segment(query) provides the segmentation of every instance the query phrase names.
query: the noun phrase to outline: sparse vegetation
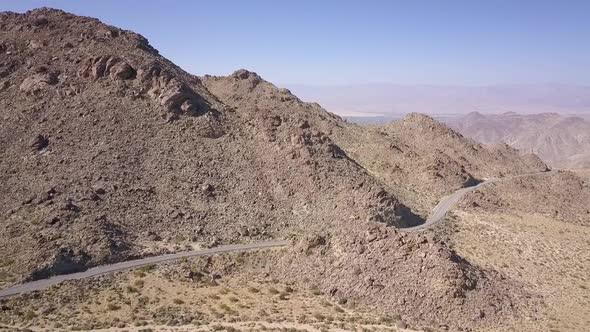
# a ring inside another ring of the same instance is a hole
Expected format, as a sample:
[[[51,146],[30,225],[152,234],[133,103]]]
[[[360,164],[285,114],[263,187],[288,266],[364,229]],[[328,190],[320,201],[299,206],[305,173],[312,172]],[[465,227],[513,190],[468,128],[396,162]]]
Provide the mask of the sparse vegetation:
[[[128,285],[127,287],[126,285],[126,291],[129,293],[136,293],[138,292],[137,288]]]
[[[322,295],[322,293],[318,286],[317,285],[313,285],[310,287],[310,291],[313,295],[317,296]]]
[[[7,267],[13,265],[15,261],[12,259],[3,259],[5,260],[0,260],[0,268]]]
[[[30,310],[28,310],[24,315],[24,320],[27,321],[31,320],[37,317],[37,315],[34,311]]]
[[[107,306],[107,310],[110,311],[116,311],[122,308],[118,305],[113,303],[108,303]]]
[[[144,273],[148,273],[154,270],[157,267],[153,264],[147,264],[149,265],[145,265],[138,268],[138,271],[140,271]]]
[[[320,321],[324,321],[326,318],[327,317],[320,313],[314,313],[313,316],[316,320]]]

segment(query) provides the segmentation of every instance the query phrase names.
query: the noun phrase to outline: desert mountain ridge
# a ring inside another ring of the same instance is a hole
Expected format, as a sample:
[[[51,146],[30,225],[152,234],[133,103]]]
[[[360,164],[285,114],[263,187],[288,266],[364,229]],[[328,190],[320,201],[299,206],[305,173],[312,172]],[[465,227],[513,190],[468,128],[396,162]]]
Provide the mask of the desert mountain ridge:
[[[352,303],[427,326],[482,328],[520,319],[542,301],[534,292],[497,271],[471,264],[434,233],[405,233],[398,228],[423,222],[440,197],[489,177],[506,177],[549,171],[548,167],[535,155],[524,154],[504,144],[491,147],[481,145],[425,115],[415,114],[383,126],[359,126],[345,121],[314,103],[304,103],[287,89],[278,88],[251,71],[239,70],[228,76],[192,76],[160,55],[141,35],[103,24],[98,20],[43,7],[23,14],[0,12],[0,181],[5,191],[0,198],[0,250],[6,253],[1,265],[2,286],[86,269],[94,266],[190,248],[288,238],[293,244],[283,251],[263,256],[265,275],[300,286],[311,283],[338,303]],[[20,319],[17,309],[0,313],[2,322]]]
[[[555,84],[503,84],[483,86],[437,85],[416,84],[411,85],[384,83],[367,84],[331,85],[318,86],[297,84],[287,86],[304,100],[314,100],[319,102],[328,110],[344,116],[361,116],[375,115],[384,117],[415,112],[437,115],[452,114],[465,114],[475,111],[485,114],[503,113],[514,111],[525,114],[553,112],[563,114],[589,115],[590,111],[590,87],[581,85]]]
[[[484,114],[473,112],[461,117],[447,120],[446,123],[466,136],[470,137],[477,141],[488,144],[495,143],[505,143],[523,151],[533,152],[550,165],[558,168],[577,169],[590,168],[590,122],[580,117],[563,115],[555,113],[521,114],[510,112],[499,114]]]

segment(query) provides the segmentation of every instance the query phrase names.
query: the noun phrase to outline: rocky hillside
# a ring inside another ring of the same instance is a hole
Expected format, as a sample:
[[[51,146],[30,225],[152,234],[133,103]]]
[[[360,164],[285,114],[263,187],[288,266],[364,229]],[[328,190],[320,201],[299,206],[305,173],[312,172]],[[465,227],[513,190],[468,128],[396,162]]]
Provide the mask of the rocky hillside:
[[[499,177],[540,172],[548,170],[547,166],[535,155],[522,153],[504,144],[485,146],[465,137],[439,122],[426,115],[414,113],[401,120],[392,122],[383,126],[361,126],[345,122],[337,116],[327,112],[316,103],[304,103],[286,89],[281,89],[263,80],[256,74],[241,70],[227,77],[204,76],[202,80],[206,87],[224,103],[252,117],[266,118],[279,117],[273,113],[289,114],[295,109],[300,110],[304,118],[299,125],[317,128],[328,135],[351,158],[365,169],[368,173],[382,182],[400,200],[417,213],[425,216],[436,203],[440,197],[462,187],[474,184],[487,177]]]
[[[37,271],[42,262],[57,254],[57,260],[74,260],[75,265],[90,265],[123,259],[140,254],[164,241],[183,244],[195,243],[204,245],[284,236],[310,225],[324,228],[323,221],[343,218],[357,220],[375,219],[392,225],[403,217],[404,207],[334,144],[328,135],[305,123],[306,114],[303,109],[286,114],[269,110],[236,109],[221,102],[194,76],[187,74],[163,58],[139,35],[104,25],[95,20],[46,9],[23,15],[3,13],[2,62],[4,72],[2,98],[2,156],[0,171],[6,192],[0,200],[0,206],[7,232],[2,232],[4,248],[16,248],[12,254],[27,257],[17,272],[58,273],[61,267],[47,265]],[[238,72],[231,77],[241,84],[249,84],[251,73]]]
[[[536,155],[524,154],[504,144],[485,146],[465,137],[441,123],[426,115],[411,113],[404,118],[385,125],[367,126],[350,125],[336,139],[342,147],[372,174],[388,185],[398,198],[425,217],[442,196],[460,188],[478,183],[484,178],[508,176],[541,172],[549,169]]]
[[[552,166],[560,168],[590,168],[590,122],[580,117],[561,115],[554,113],[530,114],[524,115],[513,113],[483,115],[477,112],[473,112],[461,118],[449,120],[449,124],[454,128],[465,135],[483,143],[505,143],[523,151],[532,151]]]
[[[476,192],[469,194],[462,203],[462,207],[471,211],[479,211],[513,213],[522,213],[539,214],[555,220],[583,225],[590,225],[590,182],[570,171],[556,171],[551,173],[523,176],[502,180],[485,187],[479,188]]]
[[[490,326],[521,315],[533,301],[525,290],[491,271],[484,271],[457,256],[444,242],[426,235],[401,233],[391,226],[415,223],[418,218],[402,200],[418,205],[419,199],[398,198],[412,187],[417,198],[430,186],[419,182],[425,173],[439,194],[473,182],[482,176],[543,170],[545,166],[532,158],[520,158],[514,150],[493,151],[472,143],[449,148],[460,137],[430,119],[417,115],[386,127],[366,129],[346,123],[315,104],[305,104],[286,90],[281,90],[251,72],[240,70],[227,77],[198,77],[190,75],[158,54],[141,35],[102,24],[98,20],[41,8],[24,14],[0,13],[0,182],[4,191],[0,198],[0,250],[5,253],[0,264],[2,285],[84,269],[88,267],[171,250],[274,238],[292,238],[294,243],[287,252],[275,257],[275,276],[299,283],[314,282],[333,297],[373,306],[384,312],[401,314],[410,319],[459,326]],[[402,171],[390,179],[383,169],[397,165]]]

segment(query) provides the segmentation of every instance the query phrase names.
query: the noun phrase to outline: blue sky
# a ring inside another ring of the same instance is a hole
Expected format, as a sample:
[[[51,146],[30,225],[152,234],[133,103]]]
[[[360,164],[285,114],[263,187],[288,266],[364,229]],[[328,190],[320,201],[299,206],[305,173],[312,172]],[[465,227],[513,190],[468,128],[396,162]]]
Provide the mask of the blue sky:
[[[0,9],[21,12],[41,6],[58,8],[78,14],[96,17],[109,24],[136,31],[147,37],[161,53],[188,71],[197,74],[227,74],[238,68],[246,68],[257,72],[266,79],[277,83],[319,85],[385,82],[407,84],[477,85],[535,83],[560,83],[590,85],[590,1],[478,1],[419,1],[345,1],[272,1],[268,0],[148,1],[116,1],[2,0]]]

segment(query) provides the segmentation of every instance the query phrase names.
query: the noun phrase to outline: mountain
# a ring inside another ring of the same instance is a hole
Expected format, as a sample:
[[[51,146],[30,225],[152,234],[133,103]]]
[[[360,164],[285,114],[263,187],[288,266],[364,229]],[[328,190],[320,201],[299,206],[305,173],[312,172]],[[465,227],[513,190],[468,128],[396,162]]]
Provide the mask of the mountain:
[[[343,133],[335,135],[335,141],[369,172],[389,186],[399,199],[425,217],[438,202],[441,197],[463,187],[476,184],[486,178],[542,172],[547,170],[547,166],[534,155],[524,154],[504,144],[485,146],[465,137],[430,117],[422,114],[412,113],[403,118],[384,125],[362,126],[350,124]]]
[[[449,125],[466,136],[483,143],[506,143],[520,150],[535,153],[550,165],[559,168],[590,168],[590,122],[580,117],[562,115],[554,113],[526,114],[509,113],[497,114],[482,114],[473,112],[462,117],[445,120]]]
[[[316,106],[304,104],[291,95],[280,91],[254,74],[241,70],[224,79],[228,87],[247,90],[265,86],[280,98],[270,103],[288,105],[290,112],[272,108],[258,109],[254,104],[246,103],[238,108],[220,101],[223,95],[213,95],[201,79],[185,72],[161,56],[139,35],[102,24],[96,20],[42,8],[24,15],[9,13],[2,14],[2,51],[0,60],[4,74],[1,107],[2,112],[0,178],[5,191],[0,200],[0,211],[3,218],[2,249],[12,248],[7,258],[17,262],[10,271],[17,277],[36,278],[158,252],[172,242],[209,246],[224,243],[281,237],[294,232],[320,232],[332,223],[349,223],[348,215],[362,223],[371,217],[391,223],[402,217],[405,208],[374,179],[335,145],[329,136],[313,126],[311,118],[321,119],[329,126],[336,126],[341,120]]]
[[[58,323],[65,329],[92,329],[134,324],[209,324],[229,320],[241,313],[226,309],[261,292],[242,285],[248,295],[212,309],[197,298],[211,289],[208,299],[225,297],[232,290],[220,289],[219,282],[236,285],[260,280],[263,285],[279,281],[289,287],[272,303],[289,300],[295,290],[301,294],[313,284],[313,293],[348,315],[368,312],[386,317],[375,325],[395,321],[421,328],[490,329],[517,321],[535,311],[542,299],[521,282],[465,260],[434,232],[408,233],[398,228],[419,223],[442,196],[490,177],[546,172],[548,167],[534,155],[525,155],[505,145],[490,148],[479,144],[427,116],[415,114],[383,126],[352,125],[314,103],[307,103],[247,70],[238,70],[228,76],[194,77],[164,58],[141,35],[103,24],[97,20],[43,7],[23,14],[0,13],[0,183],[1,249],[0,280],[2,286],[83,270],[89,267],[174,251],[274,239],[289,239],[292,243],[284,250],[229,257],[225,256],[173,263],[146,277],[151,268],[98,279],[68,283],[42,292],[1,301],[0,323],[23,328]],[[314,315],[314,322],[331,321]],[[256,319],[268,313],[256,310]]]
[[[513,84],[482,86],[420,85],[409,85],[383,83],[363,84],[312,86],[292,84],[288,87],[304,100],[311,100],[319,102],[330,111],[345,116],[393,116],[415,112],[430,114],[438,116],[448,114],[465,114],[475,111],[482,113],[491,113],[516,112],[528,114],[533,113],[550,112],[586,115],[590,114],[590,87],[584,86],[557,84]]]

